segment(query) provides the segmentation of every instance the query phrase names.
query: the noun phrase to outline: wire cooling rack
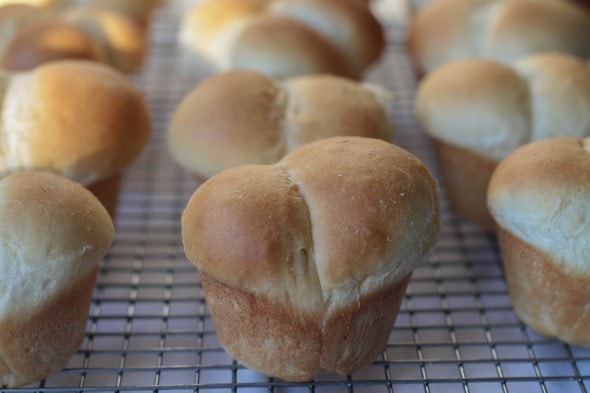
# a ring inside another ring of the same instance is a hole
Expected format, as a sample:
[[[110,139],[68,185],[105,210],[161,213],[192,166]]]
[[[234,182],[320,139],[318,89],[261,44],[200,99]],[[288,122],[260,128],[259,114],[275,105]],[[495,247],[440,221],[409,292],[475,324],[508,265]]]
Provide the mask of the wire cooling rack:
[[[105,392],[237,392],[241,393],[276,392],[433,392],[585,392],[590,389],[590,350],[561,343],[539,335],[519,322],[511,308],[495,239],[451,214],[443,191],[443,227],[437,247],[431,258],[415,271],[385,351],[370,365],[348,377],[324,373],[310,383],[296,384],[266,377],[244,368],[229,357],[221,348],[214,330],[196,270],[184,257],[180,235],[180,215],[197,183],[170,160],[165,145],[165,133],[168,121],[177,103],[192,86],[180,73],[175,43],[178,21],[187,2],[169,0],[168,4],[157,12],[153,27],[150,55],[143,71],[134,78],[145,93],[153,115],[154,135],[147,151],[126,174],[118,215],[116,241],[101,266],[92,304],[84,343],[65,369],[41,382],[21,389],[5,389],[0,392]],[[430,141],[421,133],[412,115],[416,81],[403,44],[408,13],[394,0],[374,0],[374,7],[388,28],[388,52],[367,78],[384,86],[395,93],[394,108],[398,127],[395,142],[418,156],[439,176]]]

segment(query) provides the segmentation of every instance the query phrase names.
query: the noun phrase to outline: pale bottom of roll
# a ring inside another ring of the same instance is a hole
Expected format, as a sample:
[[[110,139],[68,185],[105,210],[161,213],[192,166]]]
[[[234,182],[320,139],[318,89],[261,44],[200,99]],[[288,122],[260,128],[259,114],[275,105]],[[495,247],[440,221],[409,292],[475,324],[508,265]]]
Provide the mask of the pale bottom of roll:
[[[451,207],[453,211],[468,219],[482,228],[489,231],[495,231],[495,223],[487,208],[487,190],[489,181],[494,170],[497,166],[497,162],[472,151],[445,143],[434,139],[434,144],[439,159],[441,172]]]
[[[92,192],[103,205],[111,217],[112,217],[115,221],[122,178],[122,174],[120,173],[105,179],[103,179],[86,186],[87,189]]]
[[[324,313],[315,314],[295,311],[264,296],[243,292],[225,285],[201,272],[202,283],[220,342],[228,353],[247,367],[265,374],[291,381],[310,381],[319,369],[336,372],[346,375],[370,363],[385,347],[396,318],[411,275],[407,276],[401,280],[361,298],[353,305],[332,312],[323,324]]]
[[[10,388],[25,385],[45,378],[65,367],[82,343],[85,334],[92,294],[97,274],[97,267],[81,278],[68,289],[55,298],[48,301],[44,307],[34,310],[23,310],[19,314],[0,318],[0,387],[5,385]]]
[[[508,289],[517,316],[526,324],[542,334],[555,337],[570,344],[590,345],[590,277],[557,265],[550,256],[501,228],[498,228],[498,235]]]

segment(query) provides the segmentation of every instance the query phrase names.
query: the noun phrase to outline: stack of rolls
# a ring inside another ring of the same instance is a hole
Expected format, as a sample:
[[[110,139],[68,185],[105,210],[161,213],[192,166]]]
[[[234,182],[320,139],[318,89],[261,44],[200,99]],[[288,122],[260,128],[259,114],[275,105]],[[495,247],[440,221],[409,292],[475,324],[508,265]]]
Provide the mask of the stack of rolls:
[[[0,175],[27,170],[41,170],[57,173],[84,185],[97,196],[114,217],[122,172],[140,155],[148,141],[151,129],[149,113],[142,94],[129,79],[111,67],[90,61],[63,60],[44,64],[31,71],[6,75],[0,74],[0,107],[2,111],[0,149]]]
[[[55,10],[48,10],[26,5],[8,5],[0,8],[0,68],[10,71],[19,71],[28,70],[46,62],[61,59],[83,59],[92,60],[108,64],[126,73],[134,72],[142,65],[146,48],[147,37],[139,24],[118,12],[104,8],[84,7],[71,7]]]
[[[384,45],[384,33],[381,25],[364,2],[356,0],[205,0],[188,12],[182,22],[178,36],[179,44],[183,47],[188,67],[202,67],[206,63],[213,73],[235,68],[250,68],[274,77],[282,78],[297,75],[317,73],[328,73],[357,78],[380,56]]]
[[[394,120],[391,112],[392,100],[391,93],[377,86],[331,75],[312,75],[289,78],[281,81],[252,70],[232,70],[209,77],[190,92],[180,104],[173,115],[167,136],[169,150],[173,158],[188,171],[203,180],[225,169],[244,164],[271,164],[280,160],[284,155],[302,145],[316,140],[333,136],[363,136],[391,141],[394,130]]]
[[[590,67],[583,60],[564,54],[546,53],[525,57],[510,65],[483,59],[466,59],[447,63],[425,77],[419,87],[416,105],[417,116],[424,129],[434,140],[449,198],[454,210],[486,229],[493,230],[494,223],[486,208],[486,191],[491,174],[500,161],[518,147],[528,142],[554,136],[576,136],[581,137],[590,135]]]
[[[419,74],[427,73],[450,61],[473,57],[482,57],[505,63],[510,63],[521,57],[540,52],[558,51],[585,58],[590,57],[590,13],[584,8],[574,2],[563,0],[435,0],[418,11],[412,19],[408,35],[408,48]]]

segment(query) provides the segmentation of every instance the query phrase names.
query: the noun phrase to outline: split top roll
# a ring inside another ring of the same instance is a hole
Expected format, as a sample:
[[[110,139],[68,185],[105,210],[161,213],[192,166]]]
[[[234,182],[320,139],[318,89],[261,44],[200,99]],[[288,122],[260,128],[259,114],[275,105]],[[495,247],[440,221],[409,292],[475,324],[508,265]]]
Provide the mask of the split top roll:
[[[251,68],[275,77],[280,77],[316,73],[329,73],[358,78],[368,66],[377,60],[383,50],[384,36],[382,27],[364,2],[356,0],[208,0],[194,7],[183,20],[178,37],[180,44],[186,51],[189,62],[204,61],[216,72],[234,68]]]

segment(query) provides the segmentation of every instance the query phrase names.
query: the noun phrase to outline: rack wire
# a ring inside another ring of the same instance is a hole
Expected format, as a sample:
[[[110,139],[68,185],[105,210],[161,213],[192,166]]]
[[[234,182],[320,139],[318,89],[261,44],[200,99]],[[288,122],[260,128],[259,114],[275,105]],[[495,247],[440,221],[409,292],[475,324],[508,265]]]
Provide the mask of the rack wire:
[[[3,389],[2,393],[96,392],[105,393],[131,392],[154,393],[237,392],[241,393],[276,392],[396,392],[479,392],[587,392],[590,388],[590,349],[568,345],[540,335],[519,322],[511,307],[495,238],[450,213],[442,182],[443,228],[433,256],[415,271],[385,351],[374,363],[347,377],[327,373],[308,383],[290,383],[261,375],[245,368],[230,358],[222,349],[216,336],[196,270],[185,258],[180,238],[180,217],[188,199],[197,187],[196,181],[173,163],[166,150],[165,133],[170,116],[183,95],[193,86],[180,74],[175,42],[179,18],[189,1],[170,0],[157,12],[152,29],[150,55],[143,71],[134,78],[145,93],[153,117],[154,134],[146,152],[126,174],[118,214],[116,239],[110,252],[102,263],[95,289],[84,343],[65,369],[41,382],[19,389]],[[420,157],[439,178],[439,173],[431,144],[418,127],[412,113],[416,82],[404,44],[408,11],[394,0],[374,0],[375,9],[387,27],[388,45],[384,59],[368,74],[367,79],[385,86],[395,94],[394,108],[397,125],[396,143]]]

